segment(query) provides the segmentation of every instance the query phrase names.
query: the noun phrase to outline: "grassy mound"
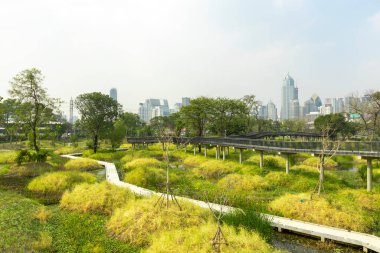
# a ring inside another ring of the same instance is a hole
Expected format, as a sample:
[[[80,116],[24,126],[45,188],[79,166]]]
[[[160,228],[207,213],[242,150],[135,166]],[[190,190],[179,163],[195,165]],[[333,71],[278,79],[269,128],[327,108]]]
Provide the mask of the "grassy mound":
[[[150,253],[164,253],[188,252],[211,253],[216,251],[212,247],[211,241],[217,230],[217,225],[213,223],[209,223],[199,227],[191,227],[184,230],[166,231],[162,233],[157,233],[154,237],[152,245],[146,250],[143,252]],[[256,233],[248,231],[242,228],[237,231],[232,227],[223,225],[222,230],[228,245],[221,245],[221,252],[238,252],[245,253],[256,252],[261,253],[278,252],[272,248]]]
[[[303,164],[308,166],[315,167],[321,166],[320,165],[320,161],[319,157],[311,157],[303,161]],[[330,158],[325,158],[325,169],[332,169],[337,167],[338,165],[339,164],[332,159]]]
[[[180,204],[183,210],[179,210],[178,206],[171,202],[169,208],[161,207],[153,207],[157,200],[155,197],[151,199],[147,199],[130,202],[126,207],[116,210],[107,224],[107,228],[112,235],[121,240],[139,246],[148,246],[152,241],[152,233],[160,234],[164,231],[176,229],[183,229],[188,227],[201,225],[211,218],[210,211],[199,208],[189,203],[180,200]]]
[[[70,189],[77,184],[86,182],[87,183],[93,183],[96,181],[96,177],[91,174],[83,172],[71,171],[62,171],[58,172],[47,173],[35,178],[28,184],[27,188],[31,191],[39,194],[46,195],[54,195],[59,197],[63,194],[65,190]]]
[[[135,169],[145,168],[150,167],[160,167],[162,166],[162,162],[154,158],[140,158],[133,160],[125,164],[124,168],[128,171]]]
[[[269,209],[288,218],[292,218],[320,224],[358,231],[367,231],[367,223],[360,212],[348,212],[348,210],[340,210],[329,203],[325,198],[316,196],[310,201],[310,194],[301,193],[296,195],[286,194],[279,198],[272,201],[269,205]]]
[[[54,153],[58,155],[69,154],[71,154],[76,153],[81,151],[81,148],[77,147],[69,146],[64,146],[66,147],[61,147],[55,150]]]
[[[157,168],[139,168],[131,171],[125,174],[124,179],[124,181],[138,186],[146,188],[153,187],[158,187],[163,185],[166,181],[166,174],[165,170]],[[171,178],[171,182],[172,180],[174,178]]]
[[[241,166],[236,164],[232,162],[222,161],[213,160],[209,160],[209,161],[202,163],[195,171],[195,173],[203,178],[210,179],[218,179],[228,174],[232,173],[241,169]]]
[[[9,173],[10,174],[15,175],[21,177],[33,177],[38,176],[44,173],[49,172],[56,170],[51,164],[43,162],[38,162],[40,163],[28,163],[20,165],[16,165],[11,166]]]
[[[205,157],[201,156],[197,156],[191,155],[193,156],[189,156],[184,159],[183,162],[184,165],[190,167],[195,167],[199,166],[203,163],[207,161],[207,159]]]
[[[252,190],[264,189],[268,187],[268,183],[265,181],[263,177],[256,175],[254,176],[250,175],[230,174],[223,178],[218,182],[218,186],[224,189],[229,189],[237,192],[241,194],[242,193],[247,193],[247,191],[250,191],[249,194],[252,194]]]
[[[278,156],[268,155],[264,155],[264,167],[277,168],[285,168],[285,164],[286,162],[285,158]],[[260,157],[257,155],[253,156],[252,156],[245,161],[248,162],[258,165],[260,164]]]
[[[70,160],[63,166],[68,170],[83,171],[88,171],[102,169],[103,167],[102,165],[98,164],[96,160],[85,158],[80,158],[76,159]]]
[[[0,154],[0,164],[5,164],[14,163],[17,155],[17,152],[15,151],[1,151]]]
[[[89,212],[93,213],[110,214],[112,213],[114,209],[122,206],[130,200],[134,199],[134,195],[129,190],[115,186],[106,182],[91,184],[83,184],[76,186],[73,190],[69,192],[65,192],[61,199],[60,206],[61,207],[69,210],[81,212]]]

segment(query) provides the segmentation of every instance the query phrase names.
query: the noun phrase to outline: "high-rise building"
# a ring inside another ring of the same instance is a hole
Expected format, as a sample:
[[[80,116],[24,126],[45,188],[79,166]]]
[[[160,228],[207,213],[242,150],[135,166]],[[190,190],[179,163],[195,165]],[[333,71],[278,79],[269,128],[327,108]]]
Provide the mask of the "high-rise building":
[[[116,101],[117,101],[117,89],[115,88],[111,88],[110,91],[110,97]]]
[[[262,119],[266,120],[268,117],[268,110],[267,106],[263,105],[260,105],[258,109],[258,116],[261,120]]]
[[[300,108],[298,99],[293,99],[295,100],[291,100],[289,104],[289,118],[287,119],[299,119],[300,115]]]
[[[157,99],[147,99],[146,98],[145,103],[140,103],[139,106],[139,115],[140,119],[147,123],[149,123],[152,118],[159,116],[168,116],[170,113],[168,102],[166,99],[161,99],[163,100]]]
[[[281,120],[286,120],[295,117],[295,113],[294,109],[297,109],[298,114],[296,118],[300,117],[299,116],[299,102],[298,104],[298,108],[294,108],[295,103],[294,100],[297,100],[298,103],[298,89],[299,88],[295,87],[294,80],[288,73],[287,75],[283,81],[281,96]],[[293,114],[291,114],[290,109],[291,102],[293,105]]]
[[[73,107],[74,107],[73,103],[73,99],[71,97],[70,101],[70,105],[69,118],[69,123],[72,125],[74,123],[73,112]]]
[[[183,97],[182,100],[182,106],[186,106],[190,105],[190,98],[188,97]]]
[[[267,106],[267,115],[268,115],[267,119],[275,121],[277,121],[278,118],[277,109],[275,105],[272,101],[270,101]]]

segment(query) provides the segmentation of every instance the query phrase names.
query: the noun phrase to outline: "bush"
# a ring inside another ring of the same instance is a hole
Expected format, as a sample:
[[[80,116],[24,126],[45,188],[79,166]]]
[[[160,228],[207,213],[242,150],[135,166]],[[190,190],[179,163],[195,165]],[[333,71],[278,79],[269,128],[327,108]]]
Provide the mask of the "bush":
[[[16,175],[22,177],[35,177],[47,172],[51,172],[55,170],[55,168],[51,165],[47,163],[26,163],[28,164],[18,165],[13,165],[10,169],[9,174]]]
[[[32,156],[31,152],[30,152],[27,150],[20,150],[17,154],[16,158],[15,159],[15,160],[18,165],[22,165],[20,164],[28,162],[32,161]]]
[[[256,176],[248,175],[230,174],[223,178],[218,182],[218,186],[224,189],[227,189],[235,191],[238,193],[244,193],[253,194],[253,190],[259,190],[263,189],[268,188],[268,183],[261,176],[255,175]]]
[[[169,208],[163,207],[153,207],[157,200],[157,198],[152,198],[150,199],[144,199],[129,203],[126,207],[116,210],[107,224],[107,229],[112,235],[121,240],[139,246],[148,246],[152,241],[152,234],[160,234],[164,231],[176,229],[182,230],[185,228],[193,226],[199,226],[207,222],[211,217],[210,211],[197,207],[189,203],[182,201],[179,202],[182,208],[181,212],[175,203],[171,202]]]
[[[66,192],[63,195],[60,203],[60,207],[70,210],[74,211],[83,212],[88,212],[104,214],[111,214],[115,208],[120,207],[132,199],[134,199],[134,196],[132,192],[125,188],[118,187],[107,182],[101,182],[103,183],[87,184],[87,183],[76,186],[72,191]]]
[[[70,189],[76,185],[84,182],[89,183],[93,183],[96,181],[96,177],[91,174],[83,172],[71,171],[61,171],[57,172],[47,173],[35,178],[29,183],[27,187],[30,191],[41,194],[48,195],[55,195],[60,197],[64,192],[65,190]]]
[[[316,167],[320,166],[320,161],[319,157],[311,157],[303,161],[303,164],[309,166]],[[329,158],[325,158],[325,169],[332,169],[337,167],[339,165],[333,159]]]
[[[217,225],[214,223],[208,223],[206,225],[188,228],[184,230],[180,229],[173,231],[166,231],[162,233],[157,233],[154,237],[152,245],[144,252],[148,253],[158,253],[195,252],[203,253],[216,251],[212,247],[211,241],[217,230]],[[232,227],[223,225],[222,229],[224,237],[229,245],[221,244],[221,252],[227,253],[231,252],[249,253],[253,252],[264,253],[277,252],[269,245],[256,233],[247,231],[243,228],[236,230]]]
[[[146,188],[157,187],[163,185],[166,181],[166,174],[165,170],[156,168],[139,168],[131,171],[125,174],[124,179],[124,181],[138,186]]]
[[[190,157],[186,157],[183,161],[183,163],[185,166],[192,167],[197,167],[201,165],[203,163],[207,161],[207,158],[206,158],[202,156],[188,156]]]
[[[218,179],[226,175],[234,172],[237,171],[243,167],[240,165],[236,165],[235,163],[231,162],[213,160],[209,160],[209,161],[202,163],[195,171],[196,174],[204,178],[209,179]]]
[[[38,152],[26,150],[21,150],[18,152],[16,157],[15,160],[19,166],[20,165],[23,163],[30,162],[44,162],[46,161],[49,154],[50,153],[46,150],[42,150],[42,149],[38,151]]]
[[[310,194],[301,193],[296,195],[286,194],[273,201],[269,204],[269,209],[288,218],[297,219],[310,222],[352,230],[359,231],[367,231],[367,224],[361,213],[355,212],[349,212],[340,210],[334,207],[325,199],[321,197],[315,196],[314,199],[310,200]]]
[[[70,170],[85,171],[98,170],[103,168],[103,166],[101,165],[96,161],[92,159],[84,158],[80,158],[76,159],[70,160],[64,165],[65,169]]]
[[[145,168],[150,167],[161,167],[163,163],[154,158],[139,158],[125,164],[124,168],[128,171],[135,169]]]

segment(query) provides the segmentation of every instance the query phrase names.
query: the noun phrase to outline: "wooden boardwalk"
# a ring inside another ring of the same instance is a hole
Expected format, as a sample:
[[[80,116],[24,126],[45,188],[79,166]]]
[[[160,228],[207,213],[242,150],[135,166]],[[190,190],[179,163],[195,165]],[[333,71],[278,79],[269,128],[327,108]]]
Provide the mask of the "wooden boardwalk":
[[[375,252],[380,252],[380,237],[362,233],[316,224],[282,217],[266,214],[261,214],[270,222],[272,226],[278,229],[279,231],[286,230],[306,235],[320,238],[322,241],[329,240],[363,247],[364,252],[371,250]],[[156,192],[127,183],[120,180],[115,165],[112,163],[98,161],[98,163],[104,166],[106,171],[106,178],[109,182],[118,186],[127,188],[136,194],[147,197],[155,195],[163,195],[160,193]],[[226,212],[230,212],[235,211],[233,207],[219,205],[211,203],[210,206],[214,210]],[[177,198],[189,201],[203,208],[209,208],[209,204],[202,201],[181,197],[177,197]],[[71,159],[81,159],[75,154],[73,155],[61,155],[64,157]]]

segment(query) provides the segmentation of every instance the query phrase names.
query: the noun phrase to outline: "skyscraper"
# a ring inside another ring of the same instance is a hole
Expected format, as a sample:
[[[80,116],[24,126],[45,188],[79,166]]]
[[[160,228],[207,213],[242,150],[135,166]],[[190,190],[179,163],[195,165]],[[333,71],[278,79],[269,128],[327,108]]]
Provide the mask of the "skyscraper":
[[[115,88],[111,88],[110,91],[110,97],[116,101],[117,101],[117,89]]]
[[[296,88],[294,84],[294,80],[288,73],[283,82],[281,96],[281,120],[285,120],[293,118],[297,118],[299,117],[299,113],[298,92],[298,88]],[[293,108],[292,115],[290,111],[290,106],[292,104]],[[296,111],[298,112],[297,116],[295,115]],[[298,108],[294,108],[298,105]]]
[[[74,123],[73,112],[73,107],[74,107],[73,103],[73,99],[71,97],[70,101],[70,105],[69,118],[69,123],[72,124]]]
[[[140,119],[147,123],[149,123],[152,118],[159,116],[169,116],[170,112],[168,102],[166,99],[161,99],[163,100],[157,99],[147,99],[146,98],[145,103],[140,103],[139,106],[139,115]]]
[[[188,97],[183,97],[182,100],[182,106],[186,106],[190,105],[190,98]]]
[[[272,101],[270,101],[267,106],[267,112],[269,121],[270,120],[277,121],[278,117],[277,113],[277,109],[275,105]]]

